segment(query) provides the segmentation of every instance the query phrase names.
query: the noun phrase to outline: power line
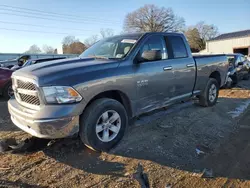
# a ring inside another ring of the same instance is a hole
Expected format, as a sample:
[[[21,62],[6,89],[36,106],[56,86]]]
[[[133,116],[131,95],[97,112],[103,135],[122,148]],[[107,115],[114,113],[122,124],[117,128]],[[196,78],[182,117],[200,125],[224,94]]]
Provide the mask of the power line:
[[[80,20],[78,19],[83,20],[84,20],[88,19],[94,21],[96,20],[104,22],[109,22],[116,23],[114,22],[121,23],[118,21],[111,20],[96,18],[92,17],[88,17],[86,16],[83,18],[80,17],[75,15],[67,14],[62,14],[53,12],[43,11],[35,9],[31,9],[19,7],[4,5],[0,5],[1,7],[5,7],[15,9],[27,10],[28,11],[35,12],[37,14],[38,12],[44,14],[50,14],[55,16],[55,15],[66,17],[71,17],[71,19],[74,18]]]
[[[56,32],[52,32],[42,31],[28,30],[13,29],[7,28],[0,28],[0,30],[4,30],[15,31],[21,32],[19,31],[24,32],[29,32],[36,33],[47,34],[51,34],[66,35],[75,35],[79,36],[80,35],[70,33],[62,33],[58,32],[60,33]],[[79,34],[81,35],[83,34]]]
[[[8,13],[0,12],[0,14],[9,15],[19,16],[24,17],[33,18],[46,20],[53,21],[59,21],[73,23],[89,24],[92,24],[90,23],[75,21],[65,20],[59,19],[47,18],[35,16],[23,15],[11,13]]]
[[[75,30],[80,31],[84,31],[82,32],[87,31],[92,31],[90,30],[84,30],[80,29],[66,28],[61,28],[53,26],[43,25],[30,24],[22,23],[8,22],[4,21],[0,21],[0,23],[3,23],[17,25],[22,25],[27,26],[40,27],[45,28],[43,27],[49,28],[64,29]]]
[[[32,18],[47,20],[52,21],[59,21],[73,23],[88,24],[94,24],[96,23],[91,23],[80,21],[76,21],[72,20],[74,21],[69,20],[59,19],[48,18],[30,15],[26,15],[11,13],[1,12],[0,14],[8,15],[25,17]],[[110,25],[113,25],[111,22]],[[102,24],[100,23],[102,22],[98,23],[98,24]],[[102,23],[105,24],[107,23]]]
[[[81,21],[85,23],[87,22],[94,23],[92,22],[101,23],[111,23],[111,22],[107,21],[95,20],[89,20],[78,18],[71,18],[55,15],[52,16],[55,17],[56,17],[69,20],[76,20]],[[14,12],[25,14],[33,15],[37,15],[45,17],[47,17],[51,18],[52,15],[44,15],[40,13],[41,14],[37,13],[30,12],[19,10],[15,10],[3,8],[1,10],[12,12],[16,13]],[[114,22],[112,22],[112,24],[114,24]],[[117,23],[119,23],[118,21]]]

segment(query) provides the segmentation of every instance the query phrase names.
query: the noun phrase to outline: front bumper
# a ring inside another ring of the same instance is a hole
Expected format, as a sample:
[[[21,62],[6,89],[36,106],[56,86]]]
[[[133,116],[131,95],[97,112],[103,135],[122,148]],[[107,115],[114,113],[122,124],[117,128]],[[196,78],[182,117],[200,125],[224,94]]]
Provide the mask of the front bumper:
[[[79,115],[74,111],[75,105],[63,105],[45,106],[38,110],[33,110],[26,108],[22,106],[14,99],[10,99],[8,102],[8,109],[11,116],[12,122],[18,127],[24,131],[36,137],[43,138],[52,139],[68,137],[73,135],[79,131]],[[63,113],[57,113],[61,111],[65,112]],[[58,114],[62,114],[60,118]],[[50,116],[46,115],[50,113]]]

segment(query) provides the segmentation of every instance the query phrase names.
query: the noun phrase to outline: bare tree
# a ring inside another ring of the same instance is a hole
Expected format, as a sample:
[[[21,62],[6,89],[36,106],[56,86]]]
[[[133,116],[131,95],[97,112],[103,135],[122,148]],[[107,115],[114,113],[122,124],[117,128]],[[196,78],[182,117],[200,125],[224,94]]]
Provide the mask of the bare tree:
[[[124,24],[124,30],[127,32],[168,32],[183,31],[184,29],[185,23],[184,19],[175,15],[172,9],[163,7],[158,7],[152,4],[148,4],[150,5],[145,5],[142,7],[130,13],[125,17]]]
[[[189,27],[185,33],[186,36],[188,40],[192,50],[193,51],[195,52],[198,51],[205,49],[206,45],[206,41],[211,39],[217,36],[218,34],[218,29],[215,25],[211,25],[205,24],[206,23],[202,21],[193,26]]]
[[[212,25],[207,24],[203,21],[200,22],[195,25],[195,28],[197,28],[200,34],[200,37],[205,41],[209,40],[217,36],[218,36],[219,32],[218,34],[218,29],[215,25],[211,24]]]
[[[25,53],[33,54],[37,53],[41,53],[42,52],[40,48],[36,45],[35,44],[31,46],[30,47]]]
[[[67,36],[63,38],[62,43],[64,45],[69,45],[75,42],[79,42],[79,39],[75,39],[77,38],[74,36]]]
[[[51,46],[45,45],[43,45],[43,52],[46,54],[54,54],[55,49]]]
[[[100,30],[100,34],[102,38],[105,38],[110,37],[114,35],[114,31],[112,29],[108,28],[104,29],[103,28]]]
[[[92,36],[86,39],[85,39],[84,43],[88,49],[88,47],[89,47],[98,41],[99,39],[98,35],[92,35]]]

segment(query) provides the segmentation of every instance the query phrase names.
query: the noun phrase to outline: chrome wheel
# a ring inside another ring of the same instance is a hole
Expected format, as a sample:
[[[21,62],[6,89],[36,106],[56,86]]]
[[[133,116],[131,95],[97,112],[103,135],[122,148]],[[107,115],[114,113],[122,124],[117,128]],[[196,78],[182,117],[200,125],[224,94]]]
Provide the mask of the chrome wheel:
[[[214,102],[215,98],[216,100],[217,94],[217,88],[215,84],[212,84],[209,90],[209,100],[211,103]]]
[[[96,124],[96,134],[99,140],[100,140],[103,142],[109,142],[113,140],[118,134],[120,130],[121,126],[121,118],[119,114],[115,111],[113,110],[109,110],[105,112],[98,118],[98,120]]]

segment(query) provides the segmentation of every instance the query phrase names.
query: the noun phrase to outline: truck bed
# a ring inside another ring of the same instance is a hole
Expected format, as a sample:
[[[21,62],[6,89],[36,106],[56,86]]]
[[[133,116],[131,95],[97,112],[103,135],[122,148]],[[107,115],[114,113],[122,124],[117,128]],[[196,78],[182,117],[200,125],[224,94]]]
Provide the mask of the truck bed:
[[[197,77],[194,91],[202,91],[206,85],[207,82],[211,73],[212,72],[217,71],[221,79],[220,87],[221,86],[223,86],[225,82],[228,68],[229,64],[226,56],[224,55],[226,54],[218,54],[214,55],[197,55],[193,56],[194,60],[195,60],[197,69],[197,73],[196,77]]]

